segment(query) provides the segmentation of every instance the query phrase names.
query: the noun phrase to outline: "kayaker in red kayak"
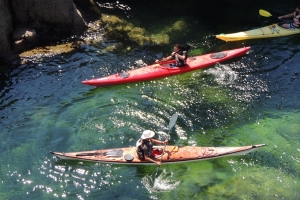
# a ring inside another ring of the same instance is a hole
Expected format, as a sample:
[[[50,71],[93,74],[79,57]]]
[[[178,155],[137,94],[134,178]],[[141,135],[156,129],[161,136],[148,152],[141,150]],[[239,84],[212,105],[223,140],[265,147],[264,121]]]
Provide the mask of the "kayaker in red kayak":
[[[156,157],[161,155],[163,151],[163,149],[153,149],[153,143],[156,144],[165,144],[169,141],[168,140],[167,138],[164,142],[151,138],[156,134],[153,131],[149,130],[145,130],[142,135],[141,137],[142,138],[138,140],[136,145],[137,147],[137,154],[140,160],[148,160],[155,163],[159,166],[161,165],[161,162],[159,161],[154,160]]]
[[[282,28],[293,29],[298,29],[300,26],[300,6],[299,4],[296,8],[295,12],[285,15],[281,16],[278,17],[279,21],[280,20],[288,18],[292,18],[293,16],[293,22],[289,23],[285,23],[281,25]]]
[[[157,63],[166,61],[174,59],[174,56],[176,61],[173,67],[184,67],[186,65],[186,61],[188,57],[186,49],[183,48],[181,44],[178,43],[174,45],[174,51],[171,55],[167,57],[162,59],[163,60],[156,60],[155,62]]]

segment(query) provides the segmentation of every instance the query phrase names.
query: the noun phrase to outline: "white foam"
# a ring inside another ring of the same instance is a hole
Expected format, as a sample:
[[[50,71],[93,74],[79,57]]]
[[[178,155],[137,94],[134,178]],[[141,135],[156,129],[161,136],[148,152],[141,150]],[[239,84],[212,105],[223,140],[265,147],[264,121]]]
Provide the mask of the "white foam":
[[[167,174],[165,168],[160,175],[156,177],[152,178],[154,177],[150,175],[144,177],[142,180],[142,182],[149,192],[155,192],[162,191],[160,192],[170,191],[176,188],[180,183],[180,181],[171,180],[171,179],[169,178],[173,176],[168,173]]]
[[[215,76],[215,80],[218,84],[222,85],[226,85],[233,84],[238,78],[239,77],[237,72],[233,71],[230,67],[226,65],[222,65],[218,63],[214,68],[210,68],[204,71],[204,73],[209,74]]]

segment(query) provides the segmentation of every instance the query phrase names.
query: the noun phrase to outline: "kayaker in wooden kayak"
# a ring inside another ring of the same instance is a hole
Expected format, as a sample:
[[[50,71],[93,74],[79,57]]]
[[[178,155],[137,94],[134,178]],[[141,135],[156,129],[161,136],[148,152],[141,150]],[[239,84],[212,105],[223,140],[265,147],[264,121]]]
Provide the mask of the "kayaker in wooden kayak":
[[[167,57],[162,59],[163,60],[156,60],[155,62],[157,63],[166,61],[174,59],[174,56],[176,61],[171,67],[182,67],[186,66],[186,61],[188,57],[187,52],[187,51],[189,47],[185,48],[183,48],[181,44],[178,43],[174,45],[174,50],[171,55]]]
[[[157,161],[153,159],[160,157],[163,151],[163,149],[153,149],[153,143],[156,144],[166,144],[168,141],[168,139],[167,139],[163,142],[152,138],[155,134],[153,131],[149,130],[145,130],[142,135],[140,139],[138,140],[136,145],[137,147],[137,154],[140,160],[147,160],[156,163],[159,167],[161,164],[161,162],[159,160]]]
[[[294,17],[293,18],[293,22],[289,23],[285,23],[281,25],[282,28],[293,29],[298,29],[300,26],[300,6],[299,4],[296,8],[295,12],[281,16],[278,17],[279,20],[290,18]]]

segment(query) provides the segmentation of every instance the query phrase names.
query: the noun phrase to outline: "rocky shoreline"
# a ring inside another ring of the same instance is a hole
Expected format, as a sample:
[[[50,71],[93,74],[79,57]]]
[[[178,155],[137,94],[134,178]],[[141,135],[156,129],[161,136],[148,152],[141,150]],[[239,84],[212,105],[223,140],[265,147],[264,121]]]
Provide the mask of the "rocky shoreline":
[[[87,23],[73,1],[74,0],[2,0],[0,3],[0,26],[2,27],[0,30],[0,46],[2,47],[2,51],[0,51],[0,62],[8,61],[12,55],[18,54],[41,44],[46,44],[60,39],[65,36],[69,36],[83,33],[88,27]]]
[[[111,9],[128,10],[132,9],[128,5],[122,4],[117,1],[116,2],[100,4],[94,0],[2,0],[0,3],[0,24],[2,28],[0,31],[0,43],[2,50],[0,53],[0,64],[17,64],[32,60],[30,57],[48,55],[50,56],[69,52],[81,48],[83,44],[98,45],[103,39],[121,41],[122,45],[107,48],[106,51],[111,51],[118,47],[126,51],[130,50],[132,46],[150,46],[165,45],[170,43],[170,35],[183,31],[186,27],[186,23],[180,18],[175,20],[164,28],[158,29],[159,31],[152,32],[137,23],[133,23],[125,17],[115,15],[110,12],[106,13],[101,13]]]

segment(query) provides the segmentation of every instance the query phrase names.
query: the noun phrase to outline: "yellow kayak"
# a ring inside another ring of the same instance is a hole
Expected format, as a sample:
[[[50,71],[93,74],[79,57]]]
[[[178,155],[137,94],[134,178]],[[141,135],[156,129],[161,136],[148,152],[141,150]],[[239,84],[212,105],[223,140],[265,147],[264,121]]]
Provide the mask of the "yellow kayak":
[[[286,29],[281,27],[276,24],[272,24],[274,25],[271,25],[255,29],[247,31],[234,33],[216,35],[216,38],[226,41],[226,42],[231,41],[236,41],[252,39],[257,39],[266,38],[279,37],[291,35],[300,33],[300,29]]]

